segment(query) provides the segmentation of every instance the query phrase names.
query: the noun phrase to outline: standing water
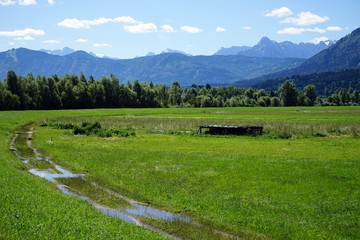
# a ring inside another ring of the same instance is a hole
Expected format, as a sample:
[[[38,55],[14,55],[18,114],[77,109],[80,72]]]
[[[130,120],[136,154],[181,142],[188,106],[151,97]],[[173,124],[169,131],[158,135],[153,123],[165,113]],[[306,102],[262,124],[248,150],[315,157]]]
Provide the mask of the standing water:
[[[10,150],[13,151],[16,156],[30,168],[29,172],[40,177],[52,182],[65,194],[76,196],[88,202],[104,214],[135,224],[146,227],[153,230],[164,234],[172,238],[179,239],[183,239],[178,236],[167,232],[163,230],[150,225],[140,220],[141,219],[150,219],[161,220],[170,222],[174,222],[183,226],[189,229],[189,233],[194,226],[198,230],[203,229],[206,233],[213,232],[210,238],[223,239],[237,239],[237,237],[214,229],[209,231],[209,228],[195,221],[191,218],[177,213],[173,213],[163,210],[157,209],[146,204],[138,202],[96,184],[87,180],[84,174],[75,174],[57,165],[50,160],[50,158],[42,156],[31,145],[33,130],[32,126],[35,124],[29,124],[22,127],[20,132],[18,132],[12,141],[10,146]],[[61,182],[61,179],[67,179],[77,179],[94,186],[98,189],[104,191],[113,197],[123,200],[126,204],[119,208],[112,208],[102,205],[86,196],[77,192],[67,185]],[[32,165],[36,161],[45,161],[47,169],[39,169]],[[205,238],[200,233],[199,238]]]
[[[68,186],[57,181],[57,179],[64,178],[80,178],[85,181],[87,181],[84,174],[75,174],[53,163],[50,159],[39,154],[31,145],[31,141],[33,132],[33,128],[28,127],[26,130],[25,127],[21,131],[17,133],[11,144],[10,149],[18,158],[20,160],[30,167],[29,172],[56,184],[59,189],[65,194],[76,196],[87,201],[103,213],[110,216],[115,217],[134,224],[147,227],[151,229],[162,233],[170,237],[182,239],[176,236],[142,222],[137,217],[139,216],[152,219],[156,219],[168,221],[175,221],[189,223],[192,221],[190,217],[154,208],[146,204],[140,203],[104,188],[99,186],[94,183],[88,182],[91,184],[101,188],[107,192],[126,201],[128,204],[127,206],[119,209],[114,209],[104,206],[73,190]],[[31,164],[32,161],[45,161],[51,165],[51,167],[47,169],[38,169]],[[16,142],[16,146],[20,146],[21,150],[18,150],[15,146]],[[35,157],[29,157],[29,155],[35,155]],[[24,150],[25,147],[28,148]]]

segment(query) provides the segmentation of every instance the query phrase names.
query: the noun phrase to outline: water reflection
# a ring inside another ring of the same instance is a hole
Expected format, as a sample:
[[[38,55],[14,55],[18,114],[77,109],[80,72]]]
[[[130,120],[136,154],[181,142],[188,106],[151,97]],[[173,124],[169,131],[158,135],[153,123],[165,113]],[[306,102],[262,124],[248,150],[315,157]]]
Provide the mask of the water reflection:
[[[135,203],[131,203],[133,204],[134,208],[128,208],[124,209],[125,212],[132,215],[136,215],[143,216],[148,218],[152,218],[164,220],[169,221],[179,221],[188,223],[192,220],[190,219],[192,218],[178,214],[173,213],[162,210],[156,209],[149,206],[147,206]]]
[[[33,174],[46,179],[52,182],[56,182],[55,178],[71,178],[82,177],[85,175],[83,174],[74,174],[64,169],[57,165],[54,165],[55,169],[62,173],[57,173],[53,170],[52,169],[40,170],[33,168],[28,171]]]

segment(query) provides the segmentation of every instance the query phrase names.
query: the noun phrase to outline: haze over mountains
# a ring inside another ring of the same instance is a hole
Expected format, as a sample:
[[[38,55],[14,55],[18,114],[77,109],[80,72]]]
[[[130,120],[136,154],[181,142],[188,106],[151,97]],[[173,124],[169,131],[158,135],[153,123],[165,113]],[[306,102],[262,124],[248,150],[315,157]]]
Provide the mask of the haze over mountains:
[[[257,44],[252,47],[248,46],[233,46],[229,48],[224,48],[224,47],[217,51],[214,55],[238,55],[254,57],[284,58],[309,58],[332,45],[336,42],[331,40],[321,41],[317,44],[313,43],[301,43],[297,44],[289,41],[281,42],[279,43],[264,36]],[[66,47],[62,49],[52,50],[42,49],[38,50],[40,51],[48,53],[52,55],[57,55],[62,56],[73,53],[77,50]],[[188,56],[192,56],[192,55],[182,51],[181,51],[168,48],[164,50],[159,54],[174,53],[178,53],[183,54]],[[150,52],[144,56],[153,56],[158,54]],[[93,53],[88,53],[93,56],[98,56]],[[112,58],[115,59],[120,59],[118,58]]]
[[[169,85],[176,80],[183,86],[189,86],[193,84],[204,85],[208,83],[214,85],[226,85],[233,84],[240,87],[247,87],[269,79],[273,79],[302,74],[310,74],[329,71],[335,71],[360,68],[360,28],[355,31],[336,42],[330,41],[317,44],[304,43],[296,44],[289,42],[278,43],[265,37],[260,40],[254,47],[234,47],[227,49],[222,49],[214,55],[208,56],[189,56],[174,50],[168,49],[157,55],[153,54],[132,59],[117,59],[99,58],[82,51],[74,51],[68,48],[58,51],[47,53],[43,51],[36,51],[23,48],[13,49],[0,53],[0,78],[4,79],[8,70],[13,69],[20,75],[25,75],[29,73],[50,76],[54,74],[61,76],[68,74],[78,74],[82,72],[87,76],[91,75],[96,79],[114,74],[123,82],[136,80]],[[308,59],[302,58],[287,58],[283,56],[307,56],[316,51],[322,51]],[[231,54],[232,51],[241,51],[236,54]],[[221,55],[226,53],[230,55]]]
[[[116,75],[122,82],[137,80],[170,85],[173,81],[177,81],[184,86],[189,86],[193,84],[201,85],[208,84],[229,84],[236,81],[257,77],[267,74],[298,66],[306,60],[304,59],[290,58],[283,59],[279,58],[263,58],[240,56],[187,56],[183,54],[175,53],[165,53],[157,55],[123,60],[117,60],[95,57],[83,51],[77,51],[64,56],[52,55],[44,52],[31,50],[23,48],[19,48],[0,53],[0,78],[4,78],[9,69],[13,69],[18,75],[26,75],[31,72],[34,76],[38,74],[48,76],[55,74],[62,76],[66,74],[78,74],[82,72],[87,76],[91,75],[96,79],[100,79],[103,75],[108,76],[112,73]]]

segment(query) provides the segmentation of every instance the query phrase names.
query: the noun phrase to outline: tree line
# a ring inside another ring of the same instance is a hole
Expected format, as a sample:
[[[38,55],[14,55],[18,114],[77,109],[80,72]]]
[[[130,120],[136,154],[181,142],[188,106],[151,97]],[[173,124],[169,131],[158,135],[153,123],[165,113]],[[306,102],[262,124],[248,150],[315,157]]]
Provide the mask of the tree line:
[[[156,84],[136,81],[124,83],[120,83],[118,78],[111,73],[109,77],[103,76],[100,80],[96,80],[90,75],[87,80],[83,73],[61,76],[54,75],[47,77],[38,75],[34,77],[30,72],[26,77],[17,75],[14,70],[9,70],[4,81],[0,81],[0,110],[69,109],[102,108],[141,108],[174,107],[233,107],[244,106],[248,107],[257,106],[303,106],[326,105],[357,105],[360,100],[358,89],[340,89],[326,99],[319,98],[316,93],[315,85],[308,85],[301,90],[297,89],[294,83],[287,80],[276,90],[265,91],[265,89],[239,88],[233,86],[211,87],[208,83],[204,86],[198,86],[194,84],[188,88],[184,88],[176,81],[169,87],[163,84]]]

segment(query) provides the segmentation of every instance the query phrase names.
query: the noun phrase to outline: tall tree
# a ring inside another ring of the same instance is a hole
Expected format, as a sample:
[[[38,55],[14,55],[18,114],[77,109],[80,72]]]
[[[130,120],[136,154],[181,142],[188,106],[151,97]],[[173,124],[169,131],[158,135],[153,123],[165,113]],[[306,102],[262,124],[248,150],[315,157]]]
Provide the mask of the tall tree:
[[[105,92],[105,107],[111,107],[112,101],[112,95],[113,89],[111,80],[107,77],[103,76],[101,79],[101,84],[103,85]]]
[[[351,102],[354,103],[358,103],[360,102],[360,98],[359,91],[356,89],[352,91],[350,98],[351,98]]]
[[[310,106],[314,106],[317,96],[316,93],[316,87],[313,85],[307,85],[304,89],[305,94],[306,98],[305,102],[306,104],[306,105]]]
[[[171,105],[176,106],[180,105],[181,101],[181,95],[182,93],[181,88],[179,82],[175,81],[172,85],[169,91],[169,101]]]
[[[136,105],[137,107],[141,107],[145,105],[145,96],[143,87],[139,82],[138,80],[135,80],[133,84],[132,89],[135,93],[136,99]]]
[[[161,107],[168,107],[168,102],[169,98],[168,87],[167,89],[166,85],[160,85],[156,90],[156,97],[157,101]]]
[[[38,109],[38,107],[40,96],[38,88],[36,84],[34,76],[32,74],[28,74],[26,78],[23,82],[24,87],[24,100],[26,100],[26,102],[23,102],[24,108],[25,109]]]
[[[5,80],[7,87],[8,90],[13,94],[15,94],[19,96],[19,98],[22,94],[22,87],[19,80],[17,75],[16,74],[14,70],[9,70],[7,73],[6,79]]]
[[[286,80],[280,87],[279,89],[280,93],[280,98],[283,106],[296,106],[297,102],[297,97],[298,93],[296,87],[294,83],[289,81],[290,80]]]

